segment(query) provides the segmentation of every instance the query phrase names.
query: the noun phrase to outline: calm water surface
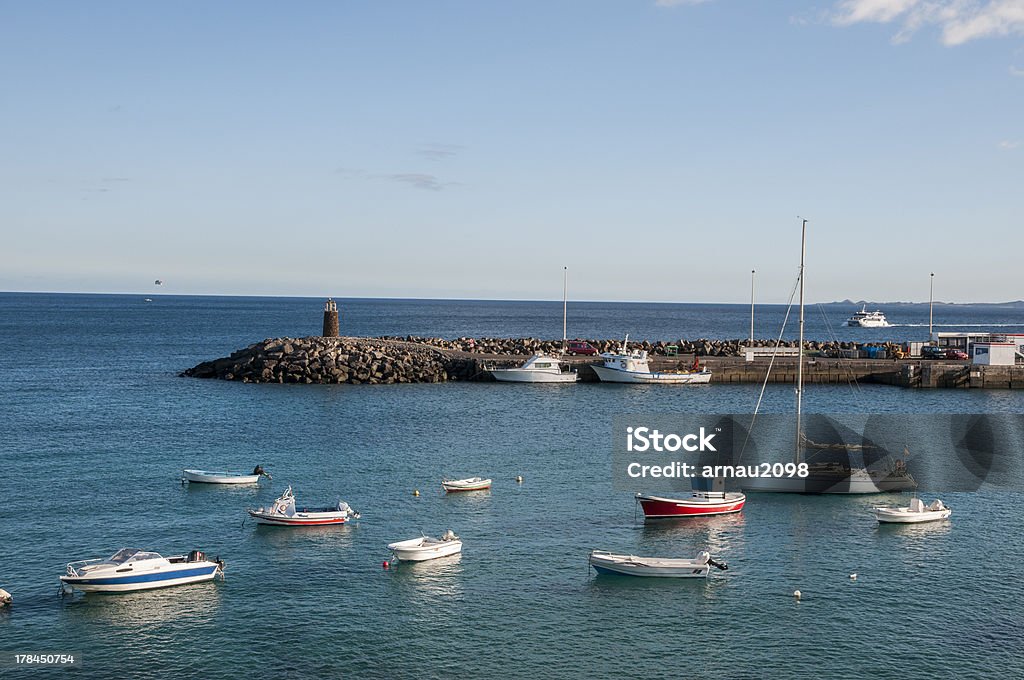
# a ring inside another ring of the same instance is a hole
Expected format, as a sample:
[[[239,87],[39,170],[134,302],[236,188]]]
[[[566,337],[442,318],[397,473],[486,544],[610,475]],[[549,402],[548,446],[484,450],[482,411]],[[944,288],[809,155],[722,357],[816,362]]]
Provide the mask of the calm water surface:
[[[75,650],[85,657],[82,671],[0,670],[0,675],[118,677],[440,677],[444,676],[633,677],[1024,677],[1024,594],[1015,573],[1024,559],[1019,494],[990,492],[943,497],[956,511],[951,524],[879,528],[866,510],[880,498],[759,495],[740,515],[655,526],[636,524],[631,494],[612,491],[609,442],[612,416],[628,411],[744,413],[753,407],[758,385],[680,389],[587,385],[555,387],[482,384],[363,386],[248,385],[177,378],[177,371],[265,337],[317,333],[320,300],[193,298],[0,294],[2,447],[0,487],[9,506],[0,525],[0,586],[14,593],[15,607],[0,613],[0,650]],[[352,334],[499,335],[557,336],[561,327],[538,318],[557,304],[352,301],[342,304],[345,331]],[[172,553],[201,548],[228,561],[227,581],[137,594],[58,597],[58,576],[70,560],[108,555],[124,545]],[[743,337],[749,312],[740,306],[594,304],[577,322],[580,337]],[[1023,413],[1024,394],[1015,392],[933,391],[813,386],[805,395],[808,411]],[[731,567],[701,583],[595,577],[585,563],[590,548],[687,557],[705,547]],[[245,508],[270,502],[289,483],[303,504],[348,500],[364,517],[344,528],[289,531],[245,523]],[[384,571],[385,543],[452,528],[466,541],[462,557]],[[223,489],[178,484],[182,467],[251,469],[258,462],[273,472],[274,481],[259,488]],[[479,475],[495,478],[492,492],[444,497],[440,477]],[[959,323],[1016,323],[1015,312],[965,309]],[[778,385],[766,395],[767,411],[789,412],[793,391]]]

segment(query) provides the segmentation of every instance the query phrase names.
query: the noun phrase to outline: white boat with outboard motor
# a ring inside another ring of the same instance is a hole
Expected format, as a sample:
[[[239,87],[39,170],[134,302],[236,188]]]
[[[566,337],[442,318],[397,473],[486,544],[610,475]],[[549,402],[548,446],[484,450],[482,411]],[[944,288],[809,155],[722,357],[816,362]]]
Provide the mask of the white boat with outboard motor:
[[[846,324],[849,327],[880,328],[892,325],[886,320],[885,314],[878,310],[870,312],[866,311],[866,305],[862,305],[862,310],[855,313],[847,319]]]
[[[498,382],[561,383],[576,383],[579,379],[578,373],[574,370],[563,371],[558,358],[544,354],[535,354],[519,367],[491,368],[487,370]]]
[[[86,592],[124,592],[159,588],[211,580],[218,575],[223,576],[225,564],[219,557],[210,561],[202,551],[194,550],[186,555],[164,557],[157,553],[134,548],[123,548],[107,559],[95,559],[72,562],[67,565],[65,575],[59,576],[63,589],[71,589]]]
[[[706,578],[712,566],[722,570],[727,570],[729,565],[714,561],[707,551],[702,551],[693,559],[646,557],[618,554],[593,549],[589,555],[589,564],[600,574],[652,577],[691,578]]]
[[[237,485],[258,483],[262,477],[273,478],[258,464],[250,474],[221,471],[209,471],[193,469],[187,469],[183,470],[182,482],[216,484],[232,484]]]
[[[453,555],[462,552],[462,541],[450,528],[439,538],[423,536],[413,539],[391,543],[387,547],[399,561],[419,562]]]
[[[654,372],[650,370],[648,353],[643,350],[628,350],[628,334],[619,352],[607,352],[599,355],[604,361],[603,365],[595,365],[591,366],[602,382],[641,384],[708,384],[711,379],[711,371],[705,367],[700,369],[699,361],[695,358],[694,364],[691,370],[675,372]]]
[[[346,502],[339,500],[337,504],[333,506],[308,508],[304,507],[298,508],[290,485],[282,495],[269,506],[247,511],[259,524],[277,526],[311,526],[340,525],[360,517]]]
[[[937,499],[926,505],[920,498],[915,497],[910,500],[910,505],[906,507],[876,507],[871,510],[880,523],[919,523],[943,520],[948,519],[953,511],[941,501]]]

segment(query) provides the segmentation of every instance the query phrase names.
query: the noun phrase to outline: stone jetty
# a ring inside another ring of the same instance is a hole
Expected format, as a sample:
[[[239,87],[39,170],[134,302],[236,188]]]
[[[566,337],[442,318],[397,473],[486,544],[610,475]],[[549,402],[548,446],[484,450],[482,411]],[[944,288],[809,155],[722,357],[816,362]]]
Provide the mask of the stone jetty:
[[[368,338],[318,337],[266,339],[234,352],[223,358],[207,361],[183,372],[182,376],[220,379],[254,383],[355,384],[435,383],[455,381],[490,381],[489,367],[515,365],[537,352],[557,353],[562,341],[531,338],[459,338],[454,340],[413,336]],[[807,383],[871,382],[910,387],[1024,387],[1024,367],[978,367],[959,361],[936,361],[851,358],[865,348],[854,343],[806,341],[808,357],[804,370]],[[682,340],[671,342],[629,342],[629,349],[644,349],[650,353],[652,370],[675,370],[688,368],[695,359],[712,370],[712,382],[742,383],[768,381],[795,382],[796,359],[791,356],[779,356],[770,375],[765,357],[748,363],[741,354],[748,342],[741,340]],[[601,360],[594,356],[565,357],[579,371],[582,382],[597,381],[596,373],[588,365]],[[621,340],[588,340],[599,352],[620,349]],[[771,347],[773,341],[754,342],[754,346]],[[792,349],[796,342],[782,343]]]

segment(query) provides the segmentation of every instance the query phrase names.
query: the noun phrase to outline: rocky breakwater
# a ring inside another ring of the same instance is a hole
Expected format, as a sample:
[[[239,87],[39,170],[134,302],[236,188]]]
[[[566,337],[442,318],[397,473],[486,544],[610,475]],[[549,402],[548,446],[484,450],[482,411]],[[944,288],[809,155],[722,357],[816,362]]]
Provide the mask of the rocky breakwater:
[[[418,345],[471,354],[528,356],[537,353],[560,353],[562,346],[562,340],[542,340],[534,338],[460,338],[453,340],[415,336],[389,336],[383,339],[413,343]],[[682,339],[675,341],[630,341],[627,348],[644,350],[653,356],[664,356],[670,354],[670,347],[677,354],[686,355],[730,357],[741,356],[741,347],[775,347],[775,340],[756,340],[752,343],[745,339],[701,339],[691,340]],[[805,349],[823,356],[839,357],[842,350],[858,349],[859,344],[851,342],[832,342],[804,341]],[[623,340],[590,339],[584,340],[600,352],[619,351]],[[781,347],[797,347],[797,341],[782,341]]]
[[[307,337],[303,338],[277,338],[267,339],[234,352],[230,356],[201,363],[181,373],[183,377],[214,378],[256,383],[353,384],[431,383],[472,379],[478,370],[474,361],[431,345],[386,339]]]

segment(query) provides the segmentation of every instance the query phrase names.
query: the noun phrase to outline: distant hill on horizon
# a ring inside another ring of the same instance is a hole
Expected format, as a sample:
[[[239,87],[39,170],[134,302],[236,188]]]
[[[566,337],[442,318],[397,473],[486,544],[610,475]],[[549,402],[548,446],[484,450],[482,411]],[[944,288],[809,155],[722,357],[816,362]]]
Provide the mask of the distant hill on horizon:
[[[822,305],[855,306],[865,305],[870,306],[902,306],[927,305],[929,302],[889,301],[881,302],[860,300],[856,301],[847,299],[842,301],[836,301],[821,303]],[[937,301],[933,302],[935,306],[977,306],[998,307],[1020,309],[1024,309],[1024,300],[1015,300],[1017,301],[997,302],[968,302],[962,303]]]

